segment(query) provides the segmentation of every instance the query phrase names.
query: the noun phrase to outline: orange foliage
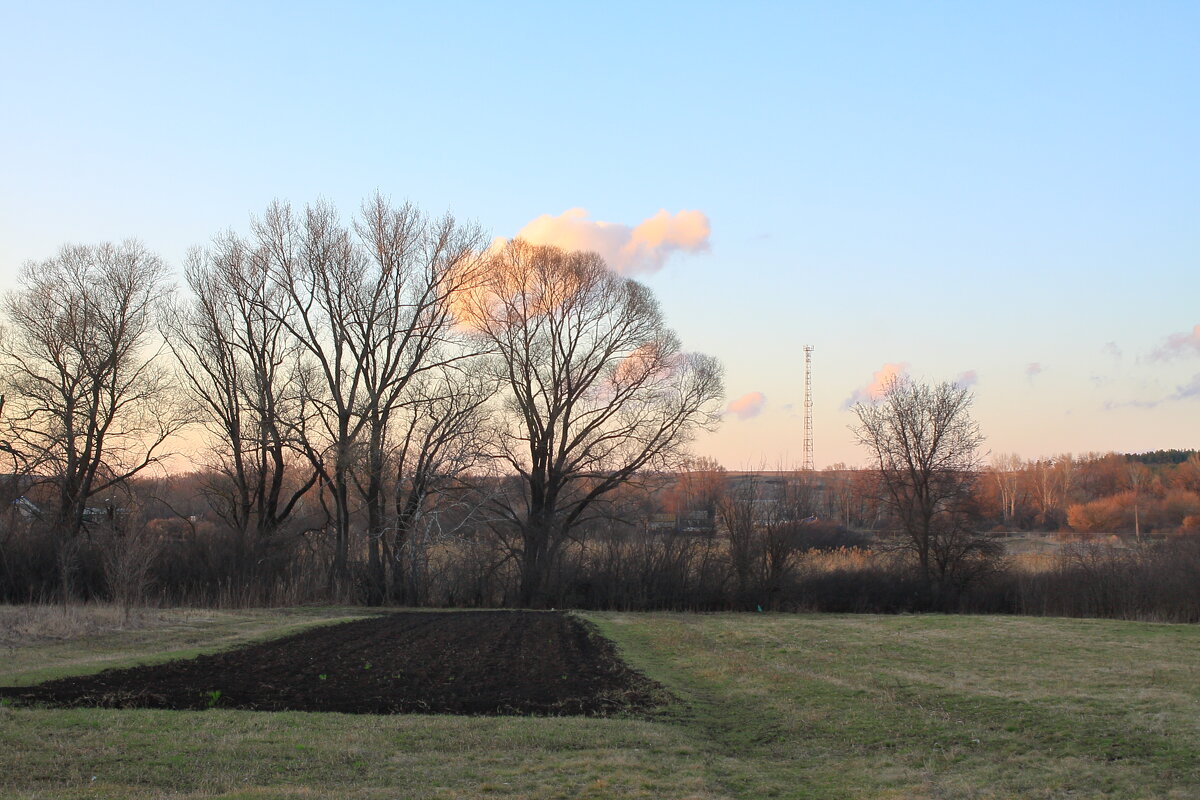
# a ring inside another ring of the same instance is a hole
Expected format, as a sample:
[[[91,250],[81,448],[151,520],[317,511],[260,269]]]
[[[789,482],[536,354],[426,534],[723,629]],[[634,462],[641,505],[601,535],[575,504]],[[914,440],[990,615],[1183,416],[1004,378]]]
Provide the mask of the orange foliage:
[[[1115,531],[1123,527],[1128,527],[1131,523],[1126,524],[1132,513],[1133,492],[1122,492],[1085,503],[1071,505],[1067,512],[1067,520],[1070,527],[1077,532],[1098,532]]]
[[[1167,492],[1162,502],[1164,522],[1168,525],[1183,525],[1185,520],[1190,517],[1196,517],[1200,520],[1200,492],[1178,489],[1174,489]]]

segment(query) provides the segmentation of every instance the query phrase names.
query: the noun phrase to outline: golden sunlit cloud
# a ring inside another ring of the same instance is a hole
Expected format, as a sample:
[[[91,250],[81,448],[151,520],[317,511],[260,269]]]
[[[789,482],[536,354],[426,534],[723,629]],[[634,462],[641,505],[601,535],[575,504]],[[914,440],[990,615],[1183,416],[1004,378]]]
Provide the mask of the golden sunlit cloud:
[[[499,297],[511,295],[517,287],[504,285],[513,281],[518,271],[513,259],[520,261],[526,252],[522,246],[552,246],[568,252],[584,251],[598,254],[612,271],[625,276],[657,271],[674,252],[698,253],[709,250],[710,223],[704,213],[693,210],[682,210],[675,214],[662,210],[633,227],[618,223],[589,220],[585,208],[571,208],[559,216],[543,215],[526,224],[512,239],[497,236],[477,259],[472,259],[467,275],[452,277],[459,287],[445,300],[459,330],[475,330]],[[563,299],[544,297],[543,301],[550,305]]]
[[[459,331],[483,330],[489,322],[512,321],[546,313],[569,301],[580,289],[578,273],[570,269],[549,269],[538,248],[527,240],[495,238],[490,246],[473,258],[465,260],[459,269],[450,273],[448,280],[455,290],[447,292],[445,302]],[[565,259],[578,258],[577,254],[558,252],[551,258]]]
[[[887,363],[873,375],[871,382],[864,386],[856,389],[843,403],[843,409],[848,409],[860,402],[868,403],[873,402],[881,398],[893,381],[908,376],[908,362]]]
[[[727,413],[735,415],[740,420],[746,420],[757,416],[764,410],[766,398],[763,393],[756,391],[744,395],[730,402],[727,408]]]
[[[692,253],[706,252],[709,248],[710,223],[705,214],[694,210],[683,210],[673,215],[663,209],[633,227],[623,224],[588,219],[586,209],[573,207],[559,216],[543,215],[526,224],[516,236],[537,245],[553,245],[568,250],[583,250],[596,252],[602,256],[611,269],[622,275],[656,272],[677,251]]]

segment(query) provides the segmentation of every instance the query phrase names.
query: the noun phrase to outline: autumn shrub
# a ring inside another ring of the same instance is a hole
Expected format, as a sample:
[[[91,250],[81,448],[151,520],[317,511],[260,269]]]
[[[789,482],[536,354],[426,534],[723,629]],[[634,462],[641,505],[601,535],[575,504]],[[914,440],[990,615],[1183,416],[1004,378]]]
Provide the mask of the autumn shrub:
[[[1161,502],[1163,521],[1165,525],[1173,527],[1185,527],[1186,521],[1190,518],[1200,523],[1200,493],[1183,489],[1172,489],[1167,492]]]
[[[1080,503],[1069,506],[1067,510],[1067,522],[1073,531],[1088,533],[1099,532],[1110,532],[1132,528],[1133,492],[1124,492],[1084,503]]]

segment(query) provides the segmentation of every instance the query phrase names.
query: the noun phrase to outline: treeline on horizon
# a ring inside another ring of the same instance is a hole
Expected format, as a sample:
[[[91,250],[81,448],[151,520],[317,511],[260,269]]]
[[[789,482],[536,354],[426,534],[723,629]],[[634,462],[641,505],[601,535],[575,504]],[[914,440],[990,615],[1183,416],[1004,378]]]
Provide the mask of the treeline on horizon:
[[[718,424],[723,402],[722,369],[713,358],[684,350],[647,288],[609,270],[599,256],[513,242],[491,246],[477,227],[374,196],[347,222],[331,206],[272,204],[242,235],[227,231],[191,253],[183,269],[187,292],[174,290],[168,266],[138,243],[66,246],[53,258],[25,265],[19,287],[2,300],[5,334],[0,340],[0,452],[5,511],[0,517],[0,601],[110,600],[127,607],[140,603],[250,605],[331,602],[395,605],[870,611],[947,610],[1200,619],[1200,560],[1192,536],[1200,526],[1200,456],[1067,456],[1028,463],[1011,456],[954,477],[954,507],[931,521],[918,548],[877,470],[735,473],[687,454],[693,436]],[[153,477],[174,436],[188,428],[206,432],[205,467],[195,473]],[[1007,555],[997,531],[1041,530],[1079,538],[1036,558]],[[965,389],[948,390],[969,410]]]
[[[1197,453],[1197,450],[1177,449],[1159,450],[1127,454],[1126,458],[1146,464],[1181,464]]]
[[[878,477],[872,469],[727,472],[712,460],[697,459],[676,472],[639,475],[606,498],[602,512],[576,531],[547,577],[545,604],[559,608],[896,612],[926,610],[1095,616],[1200,622],[1200,455],[1191,453],[1186,461],[1150,467],[1136,494],[1130,489],[1132,456],[1094,454],[987,466],[974,479],[973,522],[981,537],[997,545],[985,563],[972,563],[941,598],[928,596],[881,498]],[[222,474],[209,470],[159,478],[135,477],[92,507],[69,584],[71,599],[185,605],[274,605],[334,601],[422,606],[503,607],[521,604],[518,564],[481,510],[503,476],[462,476],[431,495],[405,546],[403,583],[394,596],[372,598],[365,541],[357,537],[350,553],[351,584],[345,593],[331,594],[327,578],[334,556],[327,510],[318,485],[303,492],[286,524],[267,537],[247,543],[217,510]],[[52,601],[62,598],[61,563],[42,520],[12,505],[4,521],[2,595],[6,602]],[[1004,546],[1026,532],[1045,546],[1034,553],[1005,554]],[[26,484],[26,498],[48,495],[50,484]],[[351,522],[365,531],[366,515],[358,508]],[[7,477],[8,498],[20,489],[15,476]]]

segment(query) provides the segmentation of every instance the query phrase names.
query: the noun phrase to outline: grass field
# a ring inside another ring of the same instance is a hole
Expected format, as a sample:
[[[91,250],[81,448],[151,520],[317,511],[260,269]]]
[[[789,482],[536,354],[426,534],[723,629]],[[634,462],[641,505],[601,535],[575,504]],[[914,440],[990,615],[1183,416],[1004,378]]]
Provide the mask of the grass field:
[[[61,710],[0,707],[0,796],[18,798],[517,798],[1200,798],[1200,627],[1104,621],[1004,617],[625,614],[585,614],[619,644],[631,664],[667,685],[679,701],[650,719],[483,718],[202,711]],[[28,610],[0,608],[0,684],[8,685],[221,648],[359,614],[353,609],[226,612],[194,611],[155,612],[126,630],[119,623],[39,625]]]

